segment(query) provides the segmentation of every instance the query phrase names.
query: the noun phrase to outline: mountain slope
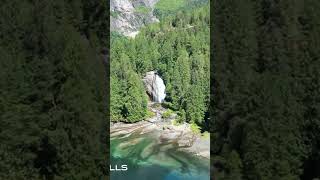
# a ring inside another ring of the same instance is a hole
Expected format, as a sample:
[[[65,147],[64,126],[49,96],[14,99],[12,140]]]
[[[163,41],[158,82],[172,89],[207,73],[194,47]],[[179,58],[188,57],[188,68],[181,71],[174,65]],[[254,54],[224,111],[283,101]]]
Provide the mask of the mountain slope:
[[[111,0],[110,4],[111,18],[110,16],[111,26],[111,31],[116,31],[126,36],[133,37],[137,34],[139,29],[143,26],[150,23],[158,22],[158,20],[153,14],[154,7],[155,5],[159,0]]]

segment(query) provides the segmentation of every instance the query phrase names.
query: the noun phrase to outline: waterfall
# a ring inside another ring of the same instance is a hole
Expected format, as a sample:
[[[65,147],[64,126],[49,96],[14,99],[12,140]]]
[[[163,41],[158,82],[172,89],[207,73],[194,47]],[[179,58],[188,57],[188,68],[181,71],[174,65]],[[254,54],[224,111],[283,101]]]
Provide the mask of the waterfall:
[[[154,86],[155,89],[154,90],[155,93],[153,95],[153,100],[156,102],[163,102],[165,98],[166,94],[165,93],[165,87],[164,82],[156,73],[155,77]]]
[[[158,102],[159,103],[163,102],[166,96],[165,91],[165,86],[164,82],[158,74],[154,71],[149,71],[151,72],[147,72],[146,75],[143,79],[146,89],[147,92],[154,102]]]

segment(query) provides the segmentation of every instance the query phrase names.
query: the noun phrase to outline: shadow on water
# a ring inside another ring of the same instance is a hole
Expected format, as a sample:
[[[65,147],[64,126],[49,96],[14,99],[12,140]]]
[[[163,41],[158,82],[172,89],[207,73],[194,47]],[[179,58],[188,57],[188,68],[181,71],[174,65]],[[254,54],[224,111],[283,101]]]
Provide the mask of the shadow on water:
[[[209,160],[198,157],[186,152],[180,151],[177,142],[160,141],[154,133],[150,133],[141,135],[139,130],[128,136],[123,135],[115,137],[111,139],[111,165],[119,165],[128,164],[128,171],[116,171],[111,172],[111,179],[114,180],[139,180],[149,179],[156,180],[209,180]]]

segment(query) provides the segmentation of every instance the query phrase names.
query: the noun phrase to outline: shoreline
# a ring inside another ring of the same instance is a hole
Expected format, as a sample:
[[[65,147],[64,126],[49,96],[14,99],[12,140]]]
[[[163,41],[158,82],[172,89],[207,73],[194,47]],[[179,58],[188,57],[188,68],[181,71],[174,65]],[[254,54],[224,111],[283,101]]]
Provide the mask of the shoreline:
[[[152,133],[156,134],[156,139],[160,143],[164,142],[169,143],[176,144],[179,150],[194,154],[194,155],[208,159],[210,159],[210,137],[202,137],[201,134],[196,134],[191,131],[190,124],[186,123],[175,125],[170,120],[168,121],[163,120],[157,121],[152,121],[152,117],[151,120],[145,120],[133,123],[115,122],[110,122],[110,135],[111,139],[121,135],[128,137],[135,133],[143,134]]]

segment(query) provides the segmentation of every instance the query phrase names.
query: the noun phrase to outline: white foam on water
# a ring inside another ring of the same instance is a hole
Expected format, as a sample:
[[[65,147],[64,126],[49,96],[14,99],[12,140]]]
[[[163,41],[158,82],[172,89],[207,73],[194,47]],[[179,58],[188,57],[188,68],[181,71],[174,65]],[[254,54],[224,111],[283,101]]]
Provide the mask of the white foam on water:
[[[163,80],[156,74],[155,76],[155,80],[153,85],[154,89],[153,99],[154,101],[159,103],[163,102],[166,96],[165,89],[165,85]]]

